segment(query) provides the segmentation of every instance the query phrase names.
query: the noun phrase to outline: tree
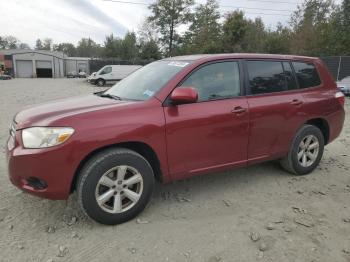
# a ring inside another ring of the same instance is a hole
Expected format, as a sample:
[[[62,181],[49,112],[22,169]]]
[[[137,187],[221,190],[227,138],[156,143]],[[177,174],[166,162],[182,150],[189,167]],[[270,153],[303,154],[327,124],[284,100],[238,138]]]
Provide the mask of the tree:
[[[113,36],[115,35],[112,34],[108,36],[106,36],[104,43],[104,47],[102,55],[105,57],[120,57],[121,55],[121,44],[122,40],[119,38]]]
[[[53,46],[53,50],[56,51],[62,52],[67,55],[67,56],[72,57],[76,56],[76,50],[75,46],[71,43],[61,43]]]
[[[279,23],[276,30],[274,31],[269,30],[266,35],[265,45],[264,49],[266,53],[277,54],[286,54],[290,53],[291,31],[286,27],[285,27],[280,23]]]
[[[153,22],[161,36],[160,41],[166,50],[167,55],[171,56],[173,52],[174,45],[179,37],[177,33],[177,29],[180,24],[185,24],[191,19],[190,7],[194,4],[194,0],[158,0],[157,2],[149,6],[150,11],[151,9],[152,15],[148,19],[148,21]]]
[[[99,57],[101,54],[101,47],[97,44],[90,38],[82,38],[78,43],[78,45],[76,49],[77,53],[77,56],[84,57]]]
[[[318,56],[324,54],[324,46],[327,45],[327,41],[325,38],[331,16],[333,9],[333,5],[332,0],[307,0],[301,5],[299,5],[297,10],[292,15],[290,23],[292,31],[291,44],[291,52],[297,54]]]
[[[121,58],[124,60],[134,60],[138,54],[138,49],[136,43],[136,34],[133,32],[127,32],[127,33],[121,43]]]
[[[206,4],[202,4],[197,7],[193,15],[189,29],[186,33],[184,39],[184,46],[183,48],[185,53],[216,53],[221,51],[221,47],[219,42],[221,34],[221,26],[219,23],[220,15],[218,2],[215,0],[207,0]]]
[[[48,38],[45,38],[43,41],[42,50],[51,50],[52,44],[53,40],[52,42],[52,39]]]
[[[247,20],[246,27],[246,31],[243,38],[242,39],[241,47],[244,52],[248,52],[261,53],[265,52],[265,47],[267,34],[268,34],[265,28],[265,26],[261,18],[259,17],[254,20],[255,21],[249,20]]]
[[[35,50],[42,50],[43,48],[42,42],[39,38],[38,40],[37,38],[35,46]]]
[[[0,37],[0,49],[16,49],[19,42],[19,41],[16,37],[9,35],[10,36],[6,36]]]
[[[225,16],[225,20],[223,26],[223,50],[226,52],[239,52],[243,51],[242,42],[247,32],[248,28],[248,21],[245,19],[244,14],[242,11],[237,10],[230,13],[229,13]]]
[[[156,29],[156,25],[155,25],[154,21],[148,21],[150,20],[146,18],[141,24],[138,28],[137,32],[137,36],[140,43],[140,44],[143,42],[148,42],[153,41],[158,42],[158,33]]]
[[[161,58],[161,52],[159,47],[157,43],[158,39],[158,34],[156,30],[155,31],[155,26],[154,22],[151,22],[146,19],[141,25],[138,29],[137,34],[137,38],[139,49],[139,55],[141,59],[148,60],[156,60]]]
[[[18,46],[19,49],[30,49],[30,46],[26,43],[20,43]]]
[[[140,58],[146,60],[157,60],[161,58],[161,53],[157,44],[156,41],[152,40],[151,40],[147,42],[143,42],[140,47]]]
[[[343,0],[341,6],[336,9],[332,16],[330,20],[330,24],[327,36],[328,36],[330,40],[328,45],[332,47],[331,51],[333,51],[332,54],[343,55],[350,55],[350,0]]]

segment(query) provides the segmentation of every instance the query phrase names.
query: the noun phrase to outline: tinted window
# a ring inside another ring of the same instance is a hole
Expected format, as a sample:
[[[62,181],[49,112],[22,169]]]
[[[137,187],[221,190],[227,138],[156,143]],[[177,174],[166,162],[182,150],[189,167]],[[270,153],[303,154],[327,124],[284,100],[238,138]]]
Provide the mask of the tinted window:
[[[199,69],[193,73],[183,82],[181,86],[186,87],[194,87],[197,89],[199,97],[198,101],[204,101],[211,100],[234,97],[240,95],[240,88],[239,67],[238,62],[222,62],[218,63],[207,65]]]
[[[258,94],[267,93],[278,92],[282,91],[286,89],[286,84],[282,64],[281,62],[273,61],[247,61],[247,66],[249,78],[249,83],[251,90],[251,94]]]
[[[319,76],[315,67],[312,63],[297,62],[293,62],[293,65],[296,75],[300,88],[305,88],[312,87],[320,85],[321,82]]]
[[[289,62],[283,62],[283,65],[284,71],[287,87],[288,90],[292,90],[297,89],[297,85],[295,77],[292,70],[291,66]]]
[[[102,75],[107,74],[112,72],[112,67],[105,67],[100,73],[99,75]]]

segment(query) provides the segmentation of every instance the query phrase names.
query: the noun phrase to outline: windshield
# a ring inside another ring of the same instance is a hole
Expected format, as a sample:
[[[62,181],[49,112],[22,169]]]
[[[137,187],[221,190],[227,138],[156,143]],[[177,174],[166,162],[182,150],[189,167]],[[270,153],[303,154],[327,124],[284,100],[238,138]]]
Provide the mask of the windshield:
[[[183,61],[158,61],[147,65],[139,69],[113,86],[104,93],[119,97],[122,99],[131,100],[146,100],[153,96],[159,90],[174,76],[186,66],[190,63]]]

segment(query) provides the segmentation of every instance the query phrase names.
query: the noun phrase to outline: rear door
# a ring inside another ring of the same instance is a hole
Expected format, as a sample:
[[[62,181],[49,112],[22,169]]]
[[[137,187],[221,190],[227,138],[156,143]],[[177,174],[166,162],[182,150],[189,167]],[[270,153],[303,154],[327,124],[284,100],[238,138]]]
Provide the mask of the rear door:
[[[185,87],[192,87],[196,88],[199,94],[199,101],[191,104],[173,105],[164,106],[164,111],[166,122],[166,134],[169,169],[174,178],[178,179],[200,173],[225,169],[231,166],[242,166],[246,165],[247,156],[248,134],[249,121],[247,101],[241,92],[242,81],[241,74],[241,69],[239,61],[223,61],[204,65],[189,75],[178,88]]]
[[[302,108],[304,100],[298,89],[296,81],[291,65],[289,61],[255,60],[247,60],[245,64],[247,79],[248,94],[247,98],[250,114],[250,128],[248,152],[248,163],[260,162],[265,159],[277,157],[284,154],[288,151],[290,143],[301,123],[303,118]]]

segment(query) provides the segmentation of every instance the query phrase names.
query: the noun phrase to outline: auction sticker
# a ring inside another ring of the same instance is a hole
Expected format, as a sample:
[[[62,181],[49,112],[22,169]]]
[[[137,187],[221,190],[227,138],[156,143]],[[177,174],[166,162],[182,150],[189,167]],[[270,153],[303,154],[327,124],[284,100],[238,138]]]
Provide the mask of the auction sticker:
[[[174,62],[170,62],[168,65],[172,66],[183,67],[187,66],[189,63],[185,62],[173,61]]]

